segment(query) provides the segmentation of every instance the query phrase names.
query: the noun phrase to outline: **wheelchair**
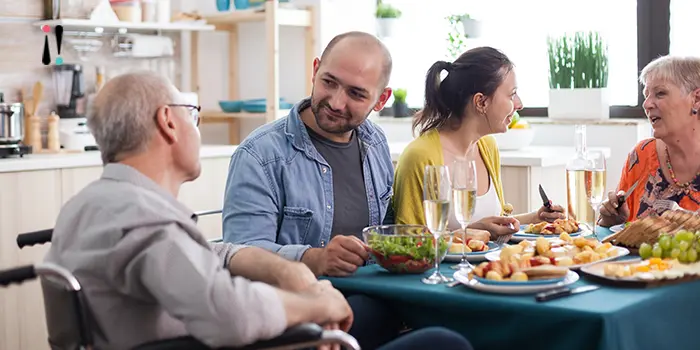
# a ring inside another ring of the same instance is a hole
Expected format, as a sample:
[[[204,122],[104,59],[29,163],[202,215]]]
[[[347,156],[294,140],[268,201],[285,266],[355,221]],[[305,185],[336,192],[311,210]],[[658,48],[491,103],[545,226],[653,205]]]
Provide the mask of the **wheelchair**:
[[[94,332],[99,332],[94,323],[80,283],[75,276],[63,267],[49,263],[39,263],[0,271],[0,287],[6,287],[14,283],[19,284],[39,278],[43,294],[47,324],[65,324],[72,325],[69,330],[48,329],[49,337],[48,341],[52,350],[94,350]],[[361,350],[357,340],[345,332],[338,330],[325,330],[317,324],[309,323],[289,328],[281,335],[272,339],[260,341],[246,346],[234,348],[230,347],[218,348],[218,350],[250,350],[305,349],[328,344],[338,344],[349,350]],[[137,346],[134,350],[213,350],[192,336],[183,336],[175,338],[155,341]],[[16,241],[20,249],[26,246],[51,242],[52,229],[19,234]],[[194,213],[199,216],[220,213],[219,210]],[[60,318],[60,322],[49,322],[53,318]],[[49,294],[51,302],[47,302]]]

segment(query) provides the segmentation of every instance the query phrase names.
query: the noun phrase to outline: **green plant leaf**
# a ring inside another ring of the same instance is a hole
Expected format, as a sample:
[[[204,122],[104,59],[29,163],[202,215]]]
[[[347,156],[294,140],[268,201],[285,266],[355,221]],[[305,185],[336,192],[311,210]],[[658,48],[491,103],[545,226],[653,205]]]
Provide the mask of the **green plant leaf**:
[[[601,35],[597,32],[577,32],[572,35],[564,35],[557,37],[548,37],[547,41],[549,64],[549,86],[553,89],[588,88],[602,88],[607,87],[608,77],[608,50],[607,45]]]

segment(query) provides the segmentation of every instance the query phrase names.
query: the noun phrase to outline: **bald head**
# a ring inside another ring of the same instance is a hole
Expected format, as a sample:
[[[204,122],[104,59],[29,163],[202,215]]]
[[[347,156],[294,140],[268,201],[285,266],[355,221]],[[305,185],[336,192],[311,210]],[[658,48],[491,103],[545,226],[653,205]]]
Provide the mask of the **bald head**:
[[[341,54],[354,51],[359,50],[368,54],[374,54],[382,60],[382,79],[380,88],[383,89],[387,86],[390,78],[393,64],[391,54],[385,45],[375,36],[365,32],[356,31],[352,31],[338,35],[331,40],[324,50],[321,56],[321,65],[325,61],[332,55],[337,54]]]
[[[159,107],[174,102],[177,91],[171,83],[164,77],[149,71],[130,73],[118,76],[108,81],[96,97],[87,116],[88,125],[94,137],[102,155],[102,159],[105,164],[119,161],[123,155],[137,153],[145,150],[155,130],[154,118]]]

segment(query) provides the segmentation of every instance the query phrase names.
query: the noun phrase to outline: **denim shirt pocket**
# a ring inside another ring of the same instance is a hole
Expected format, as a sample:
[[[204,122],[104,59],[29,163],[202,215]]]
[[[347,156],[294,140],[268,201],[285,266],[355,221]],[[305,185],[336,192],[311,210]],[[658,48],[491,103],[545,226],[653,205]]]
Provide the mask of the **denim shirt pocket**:
[[[280,226],[279,237],[278,241],[284,244],[306,244],[306,239],[309,231],[313,216],[313,211],[309,209],[301,207],[291,207],[285,206],[283,210],[283,215],[282,222]]]

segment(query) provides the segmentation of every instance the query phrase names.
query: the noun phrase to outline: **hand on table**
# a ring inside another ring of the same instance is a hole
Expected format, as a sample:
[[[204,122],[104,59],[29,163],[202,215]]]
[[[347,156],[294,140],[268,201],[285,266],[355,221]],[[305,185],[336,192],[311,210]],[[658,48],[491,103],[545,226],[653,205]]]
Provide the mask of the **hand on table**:
[[[620,206],[618,204],[619,198],[625,194],[624,190],[616,193],[611,190],[608,194],[608,199],[604,200],[600,208],[600,225],[606,227],[625,223],[630,214],[630,211],[626,201]]]
[[[492,239],[507,235],[511,235],[519,231],[520,223],[516,218],[507,216],[490,216],[477,221],[469,225],[470,228],[486,230],[492,235]]]
[[[351,308],[344,296],[338,290],[334,288],[330,282],[326,280],[322,280],[307,289],[306,293],[317,301],[321,305],[325,305],[325,312],[314,321],[321,325],[326,329],[339,329],[347,332],[352,325],[354,316]],[[329,345],[324,349],[339,349],[339,347],[333,347]]]
[[[541,221],[552,222],[558,219],[563,219],[566,217],[564,208],[559,205],[551,205],[551,210],[544,206],[541,207],[536,213],[536,219]]]
[[[313,251],[311,260],[313,261],[314,269],[317,274],[338,277],[348,276],[352,274],[369,259],[368,246],[358,238],[353,236],[338,235],[331,239],[326,248],[317,248]]]

